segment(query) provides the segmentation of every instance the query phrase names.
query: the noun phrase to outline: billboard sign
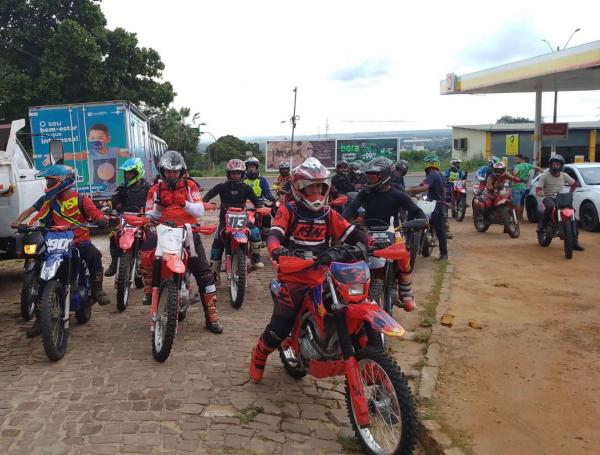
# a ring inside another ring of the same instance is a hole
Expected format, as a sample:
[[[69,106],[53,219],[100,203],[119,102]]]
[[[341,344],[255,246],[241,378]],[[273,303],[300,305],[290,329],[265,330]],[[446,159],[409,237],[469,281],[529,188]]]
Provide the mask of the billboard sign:
[[[356,160],[360,160],[367,162],[377,157],[384,157],[396,162],[398,158],[398,139],[370,139],[340,140],[337,141],[337,161],[342,161],[351,162]]]
[[[289,162],[292,167],[298,166],[307,158],[312,156],[318,159],[325,166],[329,168],[335,167],[335,140],[317,140],[313,141],[294,141],[293,151],[290,141],[268,141],[266,149],[266,170],[277,170],[280,163],[285,161]]]
[[[543,138],[554,139],[568,139],[568,123],[543,123],[541,126],[542,136]]]

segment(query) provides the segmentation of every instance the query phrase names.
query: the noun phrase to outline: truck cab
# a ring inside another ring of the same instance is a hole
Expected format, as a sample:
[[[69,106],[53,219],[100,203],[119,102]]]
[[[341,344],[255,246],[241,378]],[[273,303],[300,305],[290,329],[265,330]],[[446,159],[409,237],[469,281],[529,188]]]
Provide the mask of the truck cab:
[[[26,125],[24,118],[10,122],[0,122],[0,259],[16,258],[15,243],[15,231],[10,225],[22,211],[32,206],[44,193],[45,179],[35,178],[38,171],[34,166],[32,161],[16,137],[18,131]]]

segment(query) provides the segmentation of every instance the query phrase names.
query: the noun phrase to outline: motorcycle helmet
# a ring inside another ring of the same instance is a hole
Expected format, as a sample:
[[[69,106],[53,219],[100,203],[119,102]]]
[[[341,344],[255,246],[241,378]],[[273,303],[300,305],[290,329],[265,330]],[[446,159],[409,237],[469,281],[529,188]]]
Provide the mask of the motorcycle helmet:
[[[167,183],[171,186],[173,186],[182,178],[187,174],[187,168],[184,159],[180,153],[176,151],[170,150],[165,152],[160,159],[158,165],[158,169],[162,180]],[[176,170],[180,171],[178,178],[174,179],[167,179],[165,173],[166,170]]]
[[[238,159],[232,159],[227,162],[226,169],[226,174],[227,180],[231,180],[231,172],[241,172],[241,176],[240,181],[244,178],[244,176],[246,168],[245,164],[242,160]]]
[[[503,175],[506,171],[506,166],[504,162],[503,161],[499,161],[493,165],[493,171],[494,175],[499,176]]]
[[[498,162],[502,160],[496,156],[491,156],[489,160],[488,159],[488,164],[490,168],[493,168],[494,164],[498,163]]]
[[[336,165],[336,173],[345,174],[348,172],[349,165],[348,164],[346,161],[339,161]]]
[[[363,169],[367,179],[366,189],[370,190],[374,190],[386,185],[390,182],[394,169],[394,164],[390,159],[383,157],[377,157],[365,165]]]
[[[349,169],[353,172],[358,174],[362,173],[362,169],[365,165],[365,163],[361,160],[356,160],[350,163],[349,164]]]
[[[558,176],[564,170],[565,160],[561,155],[557,154],[556,154],[550,158],[548,164],[550,173],[554,176]],[[553,167],[552,164],[555,163],[559,163],[559,167]]]
[[[292,195],[298,205],[302,206],[314,212],[318,212],[325,207],[330,189],[328,178],[330,174],[326,167],[322,165],[318,159],[311,157],[306,159],[303,163],[294,169],[292,173]],[[316,183],[322,183],[323,185],[321,192],[317,194],[313,194],[308,197],[305,193],[305,188]]]
[[[136,175],[131,179],[127,180],[125,177],[126,186],[130,186],[134,184],[143,178],[145,174],[145,171],[143,163],[141,159],[137,157],[129,159],[122,164],[119,169],[125,172],[125,174],[129,172],[135,172]]]
[[[440,168],[440,163],[439,158],[435,155],[430,155],[424,158],[424,166],[425,170],[433,168],[439,170]]]
[[[407,173],[409,169],[409,165],[408,161],[402,159],[398,161],[395,165],[396,170],[400,172],[401,176],[405,176]]]
[[[456,168],[454,169],[458,170],[460,169],[460,165],[462,162],[461,160],[457,158],[452,158],[450,162],[451,167]]]
[[[285,161],[284,161],[279,164],[279,172],[281,176],[285,177],[289,176],[290,172],[290,166],[289,162]]]
[[[44,189],[47,199],[52,199],[62,192],[70,188],[74,185],[76,177],[75,176],[75,171],[70,166],[62,165],[51,165],[46,169],[36,174],[37,177],[46,179],[46,188]]]
[[[245,160],[246,173],[246,177],[249,179],[253,180],[259,177],[259,175],[260,163],[258,159],[252,156]],[[249,171],[248,168],[249,165],[253,165],[256,166],[256,170],[252,171]]]

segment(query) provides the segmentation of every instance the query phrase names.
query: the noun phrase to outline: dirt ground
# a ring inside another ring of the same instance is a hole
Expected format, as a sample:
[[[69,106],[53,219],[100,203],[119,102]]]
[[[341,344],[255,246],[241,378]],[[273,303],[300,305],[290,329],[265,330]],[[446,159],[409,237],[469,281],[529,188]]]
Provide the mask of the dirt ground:
[[[446,328],[441,370],[435,398],[447,423],[459,433],[466,434],[475,454],[584,454],[599,453],[600,439],[600,287],[598,275],[600,251],[600,233],[581,233],[581,242],[587,251],[574,254],[572,261],[564,258],[562,244],[557,237],[548,249],[540,247],[536,241],[534,225],[524,222],[520,239],[510,239],[497,224],[484,234],[475,232],[471,217],[467,216],[462,223],[452,223],[454,238],[450,244],[450,256],[455,268],[450,297],[450,313],[455,315],[453,328]],[[471,318],[483,325],[480,330],[469,327],[468,322]]]

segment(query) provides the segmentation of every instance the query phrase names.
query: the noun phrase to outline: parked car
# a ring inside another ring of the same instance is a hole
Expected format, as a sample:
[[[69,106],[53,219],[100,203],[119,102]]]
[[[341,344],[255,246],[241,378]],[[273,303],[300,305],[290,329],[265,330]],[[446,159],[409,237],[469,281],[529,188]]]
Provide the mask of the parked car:
[[[565,165],[565,172],[577,181],[577,188],[573,196],[573,206],[576,211],[576,218],[584,230],[591,231],[600,231],[600,225],[599,217],[600,209],[600,163],[582,163],[580,164],[569,164]],[[525,203],[525,208],[527,213],[527,217],[530,222],[537,222],[540,216],[541,204],[541,199],[536,193],[536,189],[539,184],[541,174],[532,180],[530,187],[530,192],[526,198]]]

